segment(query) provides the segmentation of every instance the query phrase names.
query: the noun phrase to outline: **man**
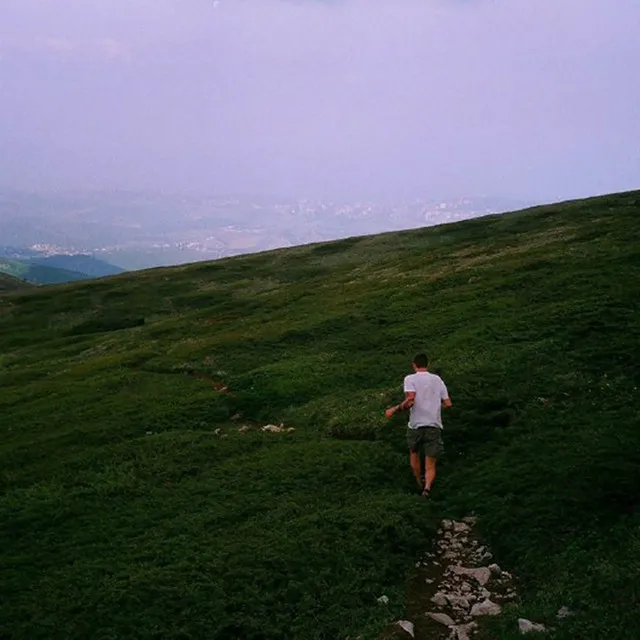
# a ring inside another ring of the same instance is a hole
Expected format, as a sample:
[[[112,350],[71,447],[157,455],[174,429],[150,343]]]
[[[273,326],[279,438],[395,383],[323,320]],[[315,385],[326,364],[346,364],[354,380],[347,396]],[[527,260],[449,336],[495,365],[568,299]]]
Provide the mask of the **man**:
[[[442,435],[441,407],[451,407],[452,403],[445,385],[440,377],[428,371],[428,356],[423,353],[415,356],[412,364],[414,373],[405,377],[404,382],[405,399],[398,405],[388,408],[385,413],[386,417],[390,418],[398,411],[410,409],[410,415],[407,432],[407,440],[410,450],[410,464],[423,496],[428,497],[436,475],[436,460],[444,451]],[[421,466],[423,455],[425,459],[425,471],[424,484],[422,483]]]

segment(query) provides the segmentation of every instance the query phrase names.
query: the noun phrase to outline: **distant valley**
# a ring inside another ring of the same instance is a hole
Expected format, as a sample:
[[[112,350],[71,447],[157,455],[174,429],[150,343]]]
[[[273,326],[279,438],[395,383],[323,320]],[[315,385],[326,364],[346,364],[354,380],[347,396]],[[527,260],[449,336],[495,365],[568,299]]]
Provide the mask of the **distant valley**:
[[[277,200],[254,197],[206,197],[118,192],[84,192],[45,194],[32,194],[20,192],[0,192],[0,256],[34,266],[65,270],[84,277],[99,277],[123,271],[193,262],[347,237],[428,226],[523,208],[534,203],[489,197],[463,198],[443,201],[423,200],[392,204],[360,202],[350,203],[303,200]],[[5,266],[2,270],[21,276]]]
[[[35,284],[54,284],[81,280],[121,273],[125,270],[85,254],[78,254],[68,255],[64,254],[47,256],[28,250],[0,245],[0,274]]]

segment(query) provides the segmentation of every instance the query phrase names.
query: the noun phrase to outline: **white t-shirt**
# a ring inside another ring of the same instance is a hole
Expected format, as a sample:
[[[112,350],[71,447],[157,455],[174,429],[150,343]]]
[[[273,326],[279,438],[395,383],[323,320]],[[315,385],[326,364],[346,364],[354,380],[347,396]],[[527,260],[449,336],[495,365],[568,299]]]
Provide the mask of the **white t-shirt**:
[[[419,427],[429,426],[443,428],[441,417],[441,402],[448,397],[448,390],[440,377],[432,373],[419,371],[404,378],[404,392],[415,392],[415,401],[410,410],[409,428],[415,429]]]

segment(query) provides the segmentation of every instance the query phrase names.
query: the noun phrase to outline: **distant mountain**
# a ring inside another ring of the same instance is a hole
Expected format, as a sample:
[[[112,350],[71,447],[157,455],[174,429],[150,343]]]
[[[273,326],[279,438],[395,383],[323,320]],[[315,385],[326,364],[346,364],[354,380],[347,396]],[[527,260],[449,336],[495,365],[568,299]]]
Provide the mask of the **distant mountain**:
[[[24,280],[8,274],[4,273],[0,273],[0,294],[10,292],[17,291],[28,288],[34,285]]]
[[[349,237],[430,226],[491,214],[521,209],[534,203],[485,196],[463,197],[442,200],[429,197],[402,201],[344,201],[247,197],[150,194],[115,192],[75,192],[37,195],[0,190],[0,255],[19,260],[37,260],[40,264],[43,257],[60,256],[54,265],[96,277],[115,273],[102,265],[86,266],[87,254],[99,257],[127,271],[164,265],[193,262]],[[84,255],[79,264],[65,261],[72,255]]]
[[[25,276],[26,280],[39,284],[58,284],[68,282],[91,279],[84,274],[69,270],[33,264],[29,268]]]
[[[85,254],[66,255],[62,254],[45,257],[37,257],[31,258],[27,261],[32,264],[66,270],[83,274],[89,277],[100,277],[120,274],[126,270],[104,261],[97,259],[90,255]]]
[[[56,284],[87,279],[89,276],[74,271],[24,262],[0,257],[0,272],[35,284]]]
[[[19,260],[11,259],[3,257],[0,257],[0,272],[21,279],[25,279],[25,275],[29,268],[27,264]]]

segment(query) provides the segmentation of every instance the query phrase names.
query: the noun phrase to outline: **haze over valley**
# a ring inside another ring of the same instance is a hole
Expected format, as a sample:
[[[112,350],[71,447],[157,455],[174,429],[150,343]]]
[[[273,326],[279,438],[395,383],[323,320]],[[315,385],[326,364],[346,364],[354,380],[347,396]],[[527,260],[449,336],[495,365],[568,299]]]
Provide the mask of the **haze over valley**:
[[[279,199],[242,196],[213,197],[122,192],[72,192],[40,195],[6,191],[0,193],[0,256],[17,259],[29,259],[63,255],[87,254],[127,270],[192,262],[340,238],[435,225],[524,207],[530,203],[513,199],[484,197],[449,199],[416,199],[408,202],[392,203]]]

